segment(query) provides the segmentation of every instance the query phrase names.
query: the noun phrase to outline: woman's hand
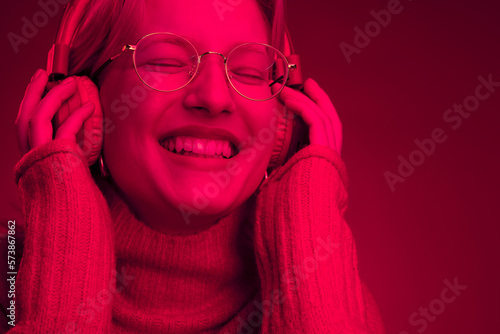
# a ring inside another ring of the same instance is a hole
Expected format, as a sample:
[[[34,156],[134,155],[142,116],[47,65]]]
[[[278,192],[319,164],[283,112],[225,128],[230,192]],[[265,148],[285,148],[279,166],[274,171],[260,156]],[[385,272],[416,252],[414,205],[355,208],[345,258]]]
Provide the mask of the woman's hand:
[[[75,93],[77,85],[74,79],[70,77],[66,79],[48,92],[46,96],[42,98],[48,79],[46,71],[39,69],[33,77],[25,92],[15,124],[17,133],[18,145],[22,155],[26,154],[29,150],[35,148],[53,140],[53,129],[51,121],[55,114],[60,108],[63,103]],[[55,139],[68,139],[76,141],[76,135],[82,126],[85,120],[91,116],[95,107],[93,103],[89,101],[74,111],[61,125],[56,132]]]
[[[323,89],[313,80],[309,78],[305,81],[304,88],[304,94],[289,87],[285,87],[279,96],[282,102],[288,109],[302,118],[309,128],[309,136],[310,144],[317,144],[329,147],[336,151],[340,156],[342,147],[342,125],[335,109],[329,97]]]

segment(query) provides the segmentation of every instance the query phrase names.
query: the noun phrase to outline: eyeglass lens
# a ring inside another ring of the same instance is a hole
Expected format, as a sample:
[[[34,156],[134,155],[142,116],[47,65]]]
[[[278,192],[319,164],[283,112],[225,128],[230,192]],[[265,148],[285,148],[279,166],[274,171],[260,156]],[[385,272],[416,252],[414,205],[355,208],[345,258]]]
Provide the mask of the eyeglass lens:
[[[152,34],[140,40],[136,47],[134,58],[137,73],[144,83],[154,89],[162,91],[172,91],[182,88],[192,80],[197,71],[198,61],[196,50],[188,41],[179,36],[168,34]],[[286,59],[272,47],[256,43],[247,43],[239,46],[231,51],[227,58],[227,74],[229,82],[236,91],[247,98],[255,100],[266,100],[278,94],[285,82],[287,67]]]

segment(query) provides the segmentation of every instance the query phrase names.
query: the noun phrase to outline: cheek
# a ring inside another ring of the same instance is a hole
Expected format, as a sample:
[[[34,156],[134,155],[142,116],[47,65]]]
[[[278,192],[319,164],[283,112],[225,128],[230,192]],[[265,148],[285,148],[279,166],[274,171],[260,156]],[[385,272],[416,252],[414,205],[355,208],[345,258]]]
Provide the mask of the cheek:
[[[145,101],[147,98],[148,93],[144,87],[140,86],[133,86],[132,88],[121,90],[122,94],[112,94],[116,97],[114,99],[108,102],[108,108],[105,108],[106,115],[111,119],[113,119],[117,122],[123,121],[127,120],[130,116],[136,115],[145,104]]]
[[[115,76],[110,79],[109,82],[104,82],[100,91],[100,96],[105,117],[115,123],[123,122],[134,116],[147,102],[150,94],[145,86],[134,76],[130,73],[126,73],[120,77]]]
[[[255,170],[262,170],[263,173],[268,164],[275,143],[278,120],[278,116],[279,106],[276,101],[272,100],[273,101],[259,102],[258,108],[253,108],[254,112],[247,118],[246,122],[250,129],[250,136],[246,138],[241,153],[245,156],[245,160],[248,164],[252,165]]]
[[[130,142],[141,138],[135,138],[141,134],[145,137],[152,135],[159,118],[161,117],[162,111],[168,109],[168,102],[157,92],[153,91],[148,88],[140,81],[136,77],[135,73],[126,75],[118,80],[113,80],[112,83],[105,83],[102,87],[100,94],[104,116],[105,138],[105,146],[106,144],[106,139],[120,140],[124,142]]]
[[[104,114],[104,118],[105,134],[111,135],[115,135],[115,129],[129,126],[130,123],[135,123],[141,120],[141,115],[145,115],[144,110],[153,110],[154,103],[156,97],[153,91],[146,87],[140,80],[132,67],[124,65],[132,60],[123,58],[118,60],[115,68],[110,69],[102,83],[100,91],[100,97]]]
[[[258,116],[254,133],[256,142],[264,146],[268,147],[272,147],[275,141],[278,121],[278,117],[280,112],[280,104],[274,99],[265,104],[262,109]]]
[[[137,83],[134,79],[124,75],[121,80],[113,80],[113,84],[107,83],[103,83],[101,91],[101,98],[104,115],[104,154],[106,161],[110,168],[114,170],[115,176],[119,168],[125,165],[131,170],[143,169],[142,162],[144,159],[144,155],[150,153],[146,148],[151,148],[152,134],[152,124],[155,124],[156,114],[153,107],[158,101],[147,89],[141,82]]]
[[[134,129],[132,125],[137,123],[140,119],[139,117],[140,111],[140,104],[132,99],[130,94],[119,92],[127,92],[128,88],[114,87],[108,90],[104,89],[101,93],[101,98],[104,116],[104,143],[106,151],[119,151],[120,149],[118,143],[125,145],[133,134],[132,130],[139,130],[138,126]]]

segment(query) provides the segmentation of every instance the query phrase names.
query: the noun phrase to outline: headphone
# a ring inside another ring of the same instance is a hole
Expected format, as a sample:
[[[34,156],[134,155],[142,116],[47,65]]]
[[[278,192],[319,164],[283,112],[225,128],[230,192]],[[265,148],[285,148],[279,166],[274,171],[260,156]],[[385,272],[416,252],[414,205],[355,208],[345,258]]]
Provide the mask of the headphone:
[[[95,109],[93,114],[83,125],[76,138],[85,155],[90,166],[96,162],[101,153],[103,142],[103,114],[100,102],[98,88],[91,79],[85,76],[74,76],[77,86],[77,92],[64,103],[51,122],[56,130],[73,111],[89,100],[94,103]],[[48,54],[47,67],[47,73],[49,73],[49,81],[46,92],[55,86],[62,80],[68,76],[68,67],[71,42],[79,23],[90,0],[74,0],[67,4],[53,44]],[[308,127],[300,117],[282,108],[278,114],[276,137],[268,169],[269,172],[283,164],[300,149],[309,144],[308,135]],[[289,78],[286,85],[296,89],[302,89],[302,79],[299,55],[295,54],[293,46],[288,29],[285,26],[284,54],[289,62],[296,65],[295,69],[289,72]]]

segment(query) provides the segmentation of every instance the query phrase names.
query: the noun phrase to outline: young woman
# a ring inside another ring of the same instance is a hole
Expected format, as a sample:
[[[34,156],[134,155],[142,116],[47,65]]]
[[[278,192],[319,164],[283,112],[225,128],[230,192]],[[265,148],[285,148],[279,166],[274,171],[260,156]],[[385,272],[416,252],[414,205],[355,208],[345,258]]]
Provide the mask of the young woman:
[[[16,326],[10,328],[13,333],[350,333],[384,332],[376,307],[358,275],[355,245],[343,215],[347,205],[346,174],[340,155],[342,133],[340,121],[327,94],[311,78],[305,81],[304,93],[284,86],[268,59],[287,64],[273,47],[283,48],[283,2],[247,0],[230,1],[168,0],[127,1],[97,0],[90,3],[73,40],[69,63],[70,75],[89,75],[98,86],[98,103],[89,102],[78,108],[54,131],[50,122],[65,100],[71,97],[82,83],[71,76],[42,97],[48,79],[46,71],[38,69],[27,89],[16,122],[19,144],[24,156],[15,169],[26,218],[26,235],[23,258],[17,279]],[[284,107],[303,118],[309,129],[309,144],[267,177],[266,173],[277,138],[276,117]],[[97,107],[104,113],[104,140],[100,158],[100,173],[90,173],[84,151],[77,143],[76,134]]]

